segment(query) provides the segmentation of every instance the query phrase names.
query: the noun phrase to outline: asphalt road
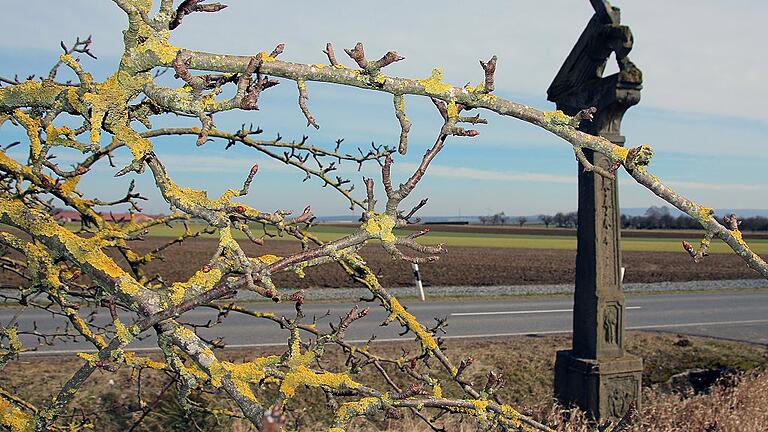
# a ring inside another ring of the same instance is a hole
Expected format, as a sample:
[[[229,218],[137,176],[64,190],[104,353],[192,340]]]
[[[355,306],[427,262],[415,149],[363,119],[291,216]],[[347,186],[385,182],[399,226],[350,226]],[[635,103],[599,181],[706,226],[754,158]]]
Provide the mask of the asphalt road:
[[[627,303],[626,324],[629,330],[657,330],[693,335],[710,336],[759,343],[768,345],[768,290],[746,292],[630,296]],[[469,298],[458,300],[421,302],[415,299],[403,303],[423,324],[432,325],[434,317],[448,317],[447,338],[487,338],[517,335],[569,333],[572,325],[572,296],[478,300]],[[286,344],[287,333],[272,322],[233,314],[216,328],[201,330],[201,334],[208,337],[223,337],[228,347],[241,348],[264,346],[277,346]],[[399,337],[400,325],[379,326],[387,315],[380,307],[371,306],[371,314],[353,324],[347,334],[348,341],[363,341],[376,333],[378,341],[405,340],[413,336]],[[305,304],[305,313],[309,321],[315,316],[323,316],[329,311],[331,315],[319,321],[319,328],[328,328],[328,321],[338,322],[338,316],[345,315],[353,302],[329,304]],[[45,313],[31,311],[20,316],[20,329],[28,330],[36,326],[39,331],[50,331],[64,323]],[[88,345],[72,342],[51,347],[41,346],[38,351],[52,354],[85,351]],[[252,304],[252,310],[270,311],[290,317],[295,313],[292,304]],[[202,324],[215,318],[215,312],[210,310],[195,310],[184,315],[180,321]],[[143,340],[132,343],[129,348],[143,350],[155,346],[154,336]],[[0,323],[6,324],[14,313],[14,309],[0,309]],[[23,339],[26,345],[34,344],[32,339]],[[100,319],[106,319],[105,313],[99,313]]]

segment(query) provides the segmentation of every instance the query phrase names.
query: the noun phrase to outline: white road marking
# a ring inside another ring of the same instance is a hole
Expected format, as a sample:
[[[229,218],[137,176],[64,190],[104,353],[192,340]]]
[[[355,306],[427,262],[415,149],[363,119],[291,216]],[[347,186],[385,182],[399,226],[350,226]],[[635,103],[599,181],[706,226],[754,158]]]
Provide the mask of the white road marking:
[[[686,327],[692,326],[723,325],[754,324],[768,323],[768,319],[761,320],[753,320],[731,321],[703,322],[690,323],[672,324],[666,324],[650,325],[627,327],[627,329],[632,330],[652,329],[657,328],[663,328]]]
[[[719,326],[749,324],[759,324],[768,323],[768,319],[761,320],[725,321],[665,324],[632,326],[626,328],[626,330],[635,330],[703,326]],[[531,331],[507,333],[498,333],[463,335],[451,335],[441,336],[442,339],[460,339],[483,338],[504,337],[534,335],[567,334],[571,333],[571,329],[561,329],[563,330],[540,331]],[[96,349],[75,349],[73,350],[61,350],[31,351],[20,353],[21,356],[58,355],[76,354],[81,352],[88,353],[96,352]],[[235,344],[228,344],[225,348],[234,349],[261,348],[287,346],[286,342],[273,343]],[[126,351],[143,352],[158,352],[161,350],[156,347],[140,347],[138,348],[131,348]],[[384,338],[376,339],[372,342],[401,342],[413,339],[404,337],[402,338]],[[359,339],[357,340],[348,340],[347,343],[367,343],[368,339]]]
[[[526,314],[549,313],[561,313],[572,312],[574,309],[550,309],[548,310],[534,310],[512,311],[502,311],[480,312],[450,313],[451,316],[476,316],[499,315],[521,315]],[[632,307],[626,307],[626,310],[632,310],[643,309],[639,306],[634,306]]]

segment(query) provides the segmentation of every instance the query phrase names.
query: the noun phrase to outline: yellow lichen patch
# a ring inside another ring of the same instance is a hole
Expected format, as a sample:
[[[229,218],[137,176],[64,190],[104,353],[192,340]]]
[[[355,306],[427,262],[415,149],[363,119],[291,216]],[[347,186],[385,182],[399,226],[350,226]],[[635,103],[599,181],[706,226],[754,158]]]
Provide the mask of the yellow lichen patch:
[[[210,93],[203,96],[202,96],[200,100],[202,104],[205,111],[212,111],[215,109],[216,105],[216,94],[212,93]]]
[[[305,366],[299,366],[288,372],[282,382],[279,391],[289,398],[295,395],[296,389],[301,386],[314,387],[319,387],[321,386],[337,390],[346,388],[353,389],[361,386],[346,374],[326,372],[318,374]]]
[[[0,397],[0,424],[6,428],[11,432],[23,432],[32,431],[34,428],[34,422],[31,415],[21,410],[4,399]]]
[[[257,258],[260,262],[265,264],[270,265],[278,261],[283,258],[278,256],[269,254],[265,254],[267,255],[262,255]]]
[[[130,330],[118,319],[113,322],[115,330],[116,336],[120,341],[123,345],[127,345],[133,340],[134,336]]]
[[[130,3],[145,13],[149,13],[151,9],[153,2],[153,0],[130,0]]]
[[[13,224],[38,238],[54,239],[62,244],[66,253],[74,261],[97,277],[109,278],[118,280],[117,289],[122,292],[131,296],[138,294],[142,288],[135,280],[116,264],[114,260],[103,252],[102,248],[108,246],[104,239],[99,236],[95,236],[89,239],[83,238],[56,223],[50,216],[41,212],[27,208],[20,202],[0,198],[0,214],[5,214],[11,219]]]
[[[25,129],[30,142],[31,159],[36,160],[40,158],[42,151],[42,144],[38,133],[41,123],[39,119],[35,119],[25,112],[19,109],[14,112],[14,116]]]
[[[262,51],[259,53],[261,56],[261,60],[264,62],[272,62],[276,61],[275,57],[270,56],[266,51]]]
[[[365,273],[365,277],[363,279],[363,283],[370,288],[374,288],[378,286],[379,284],[377,277],[375,275],[369,268],[365,267],[364,269]]]
[[[185,342],[194,342],[197,338],[193,331],[183,326],[177,326],[174,331],[178,338]]]
[[[442,81],[443,79],[443,74],[441,69],[435,68],[432,72],[431,76],[426,79],[418,81],[424,88],[427,93],[434,94],[444,95],[451,92],[453,90],[453,86]]]
[[[374,397],[366,397],[357,401],[344,403],[339,407],[336,413],[336,422],[342,424],[348,423],[353,417],[370,413],[371,410],[378,409],[381,405],[381,399]]]
[[[59,58],[61,62],[65,64],[75,71],[77,71],[78,76],[81,80],[82,84],[86,85],[90,85],[93,81],[93,77],[90,73],[83,71],[83,70],[77,59],[76,59],[70,54],[62,54]]]
[[[129,296],[136,296],[139,292],[139,286],[130,280],[126,277],[127,278],[120,278],[116,288],[121,292]]]
[[[313,64],[312,67],[319,69],[322,69],[326,66],[323,64]]]
[[[475,86],[469,85],[465,85],[464,89],[471,93],[481,93],[485,92],[485,83],[480,83],[479,85]]]
[[[182,364],[178,364],[179,370],[183,373],[194,377],[200,380],[207,380],[210,376],[194,365],[187,366]]]
[[[113,260],[101,251],[101,245],[93,241],[80,237],[73,233],[65,229],[57,230],[59,238],[65,246],[67,250],[78,262],[91,264],[92,266],[101,270],[109,276],[115,278],[130,277]]]
[[[185,284],[181,283],[174,283],[170,288],[170,299],[172,304],[177,305],[181,303],[184,299],[186,292]],[[202,272],[197,272],[200,273]]]
[[[744,241],[742,232],[740,230],[736,229],[737,230],[728,230],[731,234],[741,245],[746,246],[746,242]]]
[[[115,141],[125,144],[131,151],[136,159],[142,158],[151,147],[151,143],[131,128],[129,123],[127,103],[134,98],[151,79],[150,75],[144,74],[134,76],[120,70],[103,82],[96,85],[95,91],[84,94],[83,99],[91,109],[91,143],[93,147],[100,143],[101,134],[100,130],[105,123],[111,126],[115,134]]]
[[[480,101],[488,103],[494,103],[496,102],[498,98],[494,95],[490,93],[487,93],[480,96]]]
[[[107,345],[104,343],[104,339],[100,336],[96,336],[86,322],[80,316],[77,311],[71,308],[64,308],[64,312],[71,321],[77,330],[81,334],[87,338],[93,340],[98,344],[99,348],[103,348]]]
[[[477,415],[483,417],[485,416],[487,407],[489,403],[487,400],[471,400],[472,404],[474,405],[477,412]]]
[[[252,400],[257,400],[250,387],[249,383],[258,383],[267,377],[267,373],[266,368],[278,364],[280,360],[279,356],[271,355],[273,356],[262,357],[246,363],[238,364],[223,361],[215,363],[211,368],[211,383],[215,386],[220,386],[222,378],[227,374],[239,391],[245,396]]]
[[[15,105],[11,104],[10,106],[32,106],[36,104],[36,101],[45,101],[52,102],[62,91],[66,91],[67,87],[57,84],[52,81],[46,80],[42,82],[32,80],[28,80],[21,83],[0,88],[0,103],[15,101]]]
[[[397,319],[402,324],[415,333],[421,342],[424,349],[431,351],[436,350],[438,347],[437,343],[432,334],[423,327],[414,316],[406,311],[396,298],[392,297],[390,301],[391,312],[385,322],[391,322]]]
[[[521,414],[515,409],[508,405],[501,405],[501,408],[505,421],[517,427],[521,427],[523,425],[520,421]]]
[[[702,206],[699,210],[699,214],[700,218],[704,219],[708,219],[714,214],[714,210],[711,208],[706,207]]]
[[[293,353],[288,361],[288,365],[291,369],[311,363],[315,358],[315,354],[311,351],[307,351],[303,353],[297,352]]]
[[[230,225],[219,230],[220,237],[219,240],[219,246],[224,249],[239,249],[238,245],[232,234]]]
[[[449,118],[456,118],[459,114],[457,105],[455,101],[451,100],[447,106],[447,111]]]
[[[386,214],[375,214],[368,219],[361,227],[374,237],[379,238],[383,241],[390,242],[394,241],[396,236],[391,232],[395,225],[395,220]]]
[[[233,380],[234,385],[240,394],[253,401],[258,403],[258,400],[251,389],[250,384],[244,381],[238,380]]]
[[[441,384],[437,383],[433,386],[433,397],[439,399],[443,397]]]
[[[200,191],[190,188],[178,186],[174,181],[169,178],[165,185],[166,190],[164,194],[166,198],[182,210],[187,210],[196,207],[201,207],[212,208],[214,203],[208,198],[206,191]]]
[[[260,357],[245,363],[238,364],[227,362],[221,362],[223,368],[230,373],[232,378],[235,379],[251,382],[258,382],[267,376],[264,368],[278,364],[280,360],[280,356],[274,355],[264,357]]]
[[[249,383],[258,383],[267,377],[266,367],[275,365],[280,362],[280,357],[272,355],[266,357],[258,358],[250,362],[238,364],[222,361],[214,362],[210,367],[210,376],[211,384],[216,387],[220,387],[225,376],[228,376],[238,391],[246,397],[256,402],[257,400],[250,387]]]
[[[74,193],[79,182],[82,176],[73,176],[64,181],[65,182],[60,183],[59,188],[60,191],[67,195],[70,195]]]
[[[0,232],[0,237],[5,242],[15,248],[21,250],[27,260],[27,271],[32,277],[33,283],[45,285],[50,288],[56,289],[61,286],[60,273],[60,268],[54,265],[52,257],[43,246],[33,243],[22,241],[9,233],[4,232]]]
[[[165,369],[167,365],[163,362],[153,361],[151,358],[138,356],[135,352],[123,352],[123,360],[126,365],[137,367],[154,369],[159,370]]]
[[[564,113],[564,112],[560,110],[549,112],[544,112],[543,114],[545,122],[552,124],[557,126],[570,125],[572,118]]]
[[[93,367],[99,359],[98,355],[96,354],[86,353],[80,352],[82,353],[77,353],[77,356],[82,359],[89,363]]]
[[[19,340],[16,327],[10,327],[6,329],[6,334],[9,340],[10,347],[13,352],[18,352],[22,350],[23,346],[20,340]]]
[[[0,151],[0,168],[6,171],[20,172],[25,174],[32,177],[33,173],[29,166],[19,164],[17,161],[7,156],[5,152]]]
[[[170,297],[173,304],[176,305],[182,302],[186,295],[186,290],[192,288],[194,289],[196,294],[213,288],[221,279],[223,275],[222,271],[218,267],[214,267],[206,271],[202,270],[198,271],[186,282],[182,283],[178,282],[173,284],[170,289],[171,293]]]
[[[77,112],[81,113],[85,110],[81,99],[75,87],[71,87],[66,90],[66,97],[67,101]]]
[[[622,146],[614,145],[613,145],[611,150],[613,155],[617,158],[623,161],[626,161],[629,151],[630,150]]]
[[[301,279],[302,279],[306,276],[305,273],[304,269],[307,267],[308,263],[307,262],[304,262],[297,264],[294,269],[295,274]]]
[[[136,48],[135,53],[145,53],[149,52],[154,53],[161,62],[168,64],[172,62],[176,57],[180,49],[167,41],[171,32],[165,31],[157,35],[153,35],[146,40],[146,41]]]
[[[114,138],[117,139],[128,147],[132,154],[135,160],[139,160],[152,150],[152,146],[151,141],[143,137],[129,126],[126,124],[121,124],[117,129],[117,133]]]

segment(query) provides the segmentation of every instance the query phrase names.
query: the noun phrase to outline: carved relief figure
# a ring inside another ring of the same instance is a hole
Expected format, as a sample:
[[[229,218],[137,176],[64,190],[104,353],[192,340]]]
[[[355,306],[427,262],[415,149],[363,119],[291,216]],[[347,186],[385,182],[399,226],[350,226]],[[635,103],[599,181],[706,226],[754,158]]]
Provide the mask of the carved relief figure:
[[[611,392],[609,397],[610,415],[613,417],[622,417],[628,408],[629,401],[628,399],[630,394],[620,387],[615,387]]]
[[[618,314],[617,307],[613,305],[606,307],[603,325],[604,329],[604,338],[606,343],[614,345],[618,343],[618,333],[617,329],[618,325]]]
[[[637,382],[630,376],[614,377],[609,381],[608,406],[609,416],[619,418],[623,416],[629,408],[630,402],[635,401],[637,397]]]

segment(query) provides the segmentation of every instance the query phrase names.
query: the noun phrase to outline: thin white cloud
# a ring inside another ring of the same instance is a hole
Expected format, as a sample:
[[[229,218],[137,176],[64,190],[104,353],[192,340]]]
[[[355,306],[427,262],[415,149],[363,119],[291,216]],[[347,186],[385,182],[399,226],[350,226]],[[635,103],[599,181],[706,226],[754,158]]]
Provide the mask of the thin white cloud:
[[[440,177],[497,182],[572,184],[576,182],[576,176],[565,176],[541,173],[500,171],[496,170],[482,170],[455,166],[437,165],[431,165],[428,169],[427,177]],[[665,181],[668,186],[681,189],[694,190],[739,191],[768,191],[768,185],[756,184],[725,184],[698,182],[676,181]],[[417,168],[417,164],[411,163],[401,163],[395,165],[395,171],[402,173],[411,173]]]
[[[427,177],[445,177],[461,179],[500,182],[521,182],[544,183],[573,184],[576,180],[575,176],[564,176],[540,173],[520,172],[510,172],[491,170],[483,170],[461,167],[441,165],[431,165],[428,169]],[[397,172],[412,173],[419,165],[412,163],[401,163],[395,165]]]

